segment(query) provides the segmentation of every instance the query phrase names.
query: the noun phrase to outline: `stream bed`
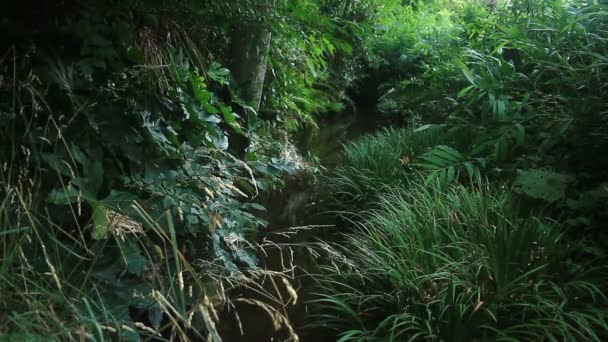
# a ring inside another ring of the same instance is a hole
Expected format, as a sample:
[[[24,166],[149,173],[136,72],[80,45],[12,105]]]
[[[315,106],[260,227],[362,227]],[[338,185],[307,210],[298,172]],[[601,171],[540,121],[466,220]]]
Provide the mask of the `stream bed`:
[[[283,189],[268,196],[260,201],[267,209],[267,220],[270,224],[261,235],[258,243],[266,245],[268,240],[277,246],[265,248],[266,255],[259,261],[264,269],[280,272],[291,268],[292,286],[296,289],[298,298],[295,305],[290,305],[285,308],[289,321],[300,341],[328,342],[337,340],[333,332],[318,328],[305,328],[310,322],[311,309],[308,303],[314,296],[314,281],[307,273],[314,270],[322,255],[313,256],[310,250],[318,247],[318,241],[336,241],[340,231],[337,214],[326,211],[327,207],[323,202],[322,186],[306,176],[306,171],[287,178]],[[330,169],[338,163],[338,157],[343,145],[361,135],[373,131],[376,125],[376,114],[373,105],[356,113],[351,112],[337,114],[319,123],[319,129],[303,133],[299,146],[300,154],[304,156],[314,155],[323,167]],[[233,319],[222,327],[224,341],[239,342],[293,341],[287,328],[276,330],[267,312],[259,306],[248,304],[243,304],[236,307],[239,319]],[[251,296],[256,297],[260,294],[243,288],[237,295],[245,297]],[[276,285],[270,280],[263,283],[269,292],[276,291]],[[289,298],[290,294],[285,287],[279,287],[281,292],[278,297]]]

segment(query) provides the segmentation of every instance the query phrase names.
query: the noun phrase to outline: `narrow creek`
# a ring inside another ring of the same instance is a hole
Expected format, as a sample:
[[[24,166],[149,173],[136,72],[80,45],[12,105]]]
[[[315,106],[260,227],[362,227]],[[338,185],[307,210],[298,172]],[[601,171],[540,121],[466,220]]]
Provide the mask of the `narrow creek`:
[[[285,187],[279,192],[271,194],[262,201],[267,209],[267,218],[269,225],[260,240],[267,239],[279,245],[288,246],[282,250],[275,248],[269,248],[265,257],[261,261],[262,267],[274,271],[284,270],[287,259],[291,258],[295,267],[293,285],[298,295],[297,303],[288,307],[287,312],[290,322],[301,341],[327,342],[337,340],[333,333],[318,328],[312,329],[303,328],[310,323],[310,308],[307,302],[311,300],[314,290],[314,284],[307,272],[313,269],[316,261],[306,246],[319,240],[334,239],[339,231],[336,214],[327,212],[317,191],[318,185],[311,184],[310,179],[296,175],[285,180]],[[376,125],[375,101],[374,105],[362,106],[355,112],[349,111],[332,115],[319,123],[319,128],[305,133],[299,143],[298,149],[301,155],[315,155],[324,167],[330,169],[336,165],[339,154],[344,144],[366,133],[373,131]],[[264,310],[254,305],[241,305],[237,309],[241,327],[235,321],[222,327],[225,342],[245,342],[290,341],[290,335],[286,329],[275,330],[272,322]],[[243,296],[252,295],[244,289]],[[284,298],[289,298],[289,294],[285,290]],[[269,288],[274,285],[266,284]]]

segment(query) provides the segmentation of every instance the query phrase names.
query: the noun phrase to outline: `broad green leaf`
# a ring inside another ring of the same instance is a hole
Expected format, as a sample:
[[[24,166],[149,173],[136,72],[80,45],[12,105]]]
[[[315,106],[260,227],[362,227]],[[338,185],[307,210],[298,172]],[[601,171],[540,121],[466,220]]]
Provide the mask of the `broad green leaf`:
[[[518,170],[517,177],[513,184],[513,190],[518,193],[524,194],[532,198],[541,199],[551,202],[556,201],[565,197],[565,193],[568,183],[572,182],[572,177],[567,175],[558,173],[544,169],[536,169],[534,170]]]
[[[107,237],[110,227],[110,223],[107,216],[105,207],[100,203],[96,201],[88,201],[88,202],[92,209],[92,216],[93,226],[92,237],[97,240],[103,239]]]
[[[72,204],[77,202],[78,198],[83,195],[77,191],[74,187],[70,187],[66,189],[60,188],[51,190],[46,200],[50,203],[58,205]]]
[[[465,95],[471,90],[475,88],[475,85],[471,85],[462,89],[457,95],[458,98],[462,98]]]
[[[476,85],[476,83],[473,75],[470,70],[463,61],[459,60],[456,63],[460,68],[464,75],[467,79],[472,85]]]
[[[223,106],[221,107],[220,108],[220,112],[221,110],[224,120],[224,122],[234,129],[237,133],[244,134],[244,132],[241,126],[237,120],[238,116],[236,113],[232,112],[232,108],[228,106]]]
[[[499,161],[503,161],[507,159],[509,148],[507,141],[507,139],[500,139],[496,142],[494,152],[494,157]]]
[[[112,190],[108,196],[102,200],[105,205],[115,208],[122,206],[128,206],[134,201],[138,200],[139,198],[138,196],[132,193],[124,191]]]
[[[452,182],[455,178],[456,174],[456,171],[454,167],[451,167],[447,168],[447,175],[446,179],[448,182]]]
[[[468,162],[463,164],[465,165],[464,166],[467,171],[468,176],[471,178],[477,176],[479,172],[478,170],[472,163]]]
[[[414,132],[419,132],[424,131],[431,128],[438,126],[439,125],[427,124],[425,125],[423,125],[415,129]]]
[[[51,153],[41,153],[40,155],[44,161],[52,167],[54,171],[64,176],[70,177],[74,177],[75,173],[71,164],[65,161],[60,159],[57,154]]]
[[[439,177],[439,182],[442,187],[448,184],[448,174],[447,169],[442,169],[444,170],[440,170],[438,175]]]
[[[129,273],[136,275],[140,275],[146,270],[147,266],[147,260],[141,253],[139,245],[137,243],[130,241],[120,244],[120,250],[123,264],[126,268]]]
[[[103,157],[101,150],[96,150],[92,148],[89,148],[86,154],[83,149],[73,143],[72,145],[71,151],[77,161],[81,164],[82,170],[82,174],[74,179],[73,180],[74,184],[78,184],[81,190],[89,193],[95,196],[99,191],[103,183],[103,179],[104,175],[102,163]]]
[[[222,67],[222,65],[216,62],[212,62],[207,73],[210,79],[211,79],[223,85],[227,85],[229,84],[228,80],[230,75],[230,71],[226,68]]]
[[[435,154],[445,158],[452,161],[458,161],[462,159],[463,157],[458,151],[448,146],[444,145],[440,145],[439,147],[438,145],[435,151]]]
[[[427,169],[433,170],[437,169],[438,166],[436,164],[430,163],[416,163],[415,165],[419,167],[421,167]]]

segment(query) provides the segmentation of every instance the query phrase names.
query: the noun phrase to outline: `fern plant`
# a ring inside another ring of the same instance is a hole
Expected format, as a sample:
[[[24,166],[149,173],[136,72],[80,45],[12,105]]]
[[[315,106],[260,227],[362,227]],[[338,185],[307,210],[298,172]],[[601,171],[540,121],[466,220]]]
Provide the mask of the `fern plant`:
[[[480,169],[484,168],[486,164],[485,159],[481,158],[477,158],[473,160],[464,156],[458,150],[446,145],[438,145],[418,158],[422,161],[413,164],[422,170],[426,170],[430,173],[426,177],[426,184],[436,182],[443,187],[458,180],[460,176],[465,175],[471,180],[481,178]]]

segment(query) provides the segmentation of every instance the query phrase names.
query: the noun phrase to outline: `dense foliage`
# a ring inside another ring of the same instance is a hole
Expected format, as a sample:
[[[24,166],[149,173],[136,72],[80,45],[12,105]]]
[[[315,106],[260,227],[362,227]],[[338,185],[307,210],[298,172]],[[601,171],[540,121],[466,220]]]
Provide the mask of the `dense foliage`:
[[[282,273],[269,274],[258,267],[256,238],[266,224],[262,214],[264,208],[252,199],[281,185],[280,175],[293,172],[300,166],[285,158],[285,141],[275,138],[330,108],[340,98],[327,89],[343,87],[346,81],[328,81],[330,57],[349,53],[357,39],[346,34],[352,18],[362,11],[359,5],[340,10],[342,3],[326,4],[315,1],[240,1],[227,3],[222,1],[85,1],[58,1],[38,7],[29,2],[9,4],[0,21],[3,33],[0,57],[0,112],[3,124],[0,130],[2,176],[0,246],[0,334],[14,339],[35,340],[43,336],[59,340],[100,339],[140,340],[155,336],[166,339],[220,339],[222,311],[232,312],[230,304],[240,299],[230,291],[240,286],[252,287],[272,298],[257,280],[260,276],[282,278]],[[284,312],[260,302],[279,326],[288,325]],[[238,39],[242,37],[258,43],[254,48],[264,52],[257,58],[242,58],[250,53]],[[250,76],[268,75],[263,98],[258,98],[261,87]],[[30,16],[35,7],[42,15]]]
[[[379,112],[385,125],[403,127],[363,137],[345,147],[337,167],[327,175],[333,203],[356,222],[344,242],[330,248],[332,264],[320,268],[317,325],[333,327],[342,341],[401,340],[605,340],[607,331],[605,260],[608,237],[605,231],[606,159],[600,156],[606,148],[608,108],[606,104],[606,6],[596,2],[570,1],[509,1],[499,2],[424,1],[414,6],[388,2],[382,13],[382,29],[368,42],[372,82],[380,84]]]
[[[325,323],[341,331],[341,339],[358,341],[428,339],[456,341],[479,340],[534,340],[547,338],[553,340],[601,340],[599,331],[606,331],[608,312],[598,308],[607,305],[600,280],[606,280],[604,272],[592,267],[571,267],[569,257],[572,252],[563,238],[563,227],[536,217],[519,218],[511,208],[512,204],[506,191],[496,192],[486,189],[484,183],[470,189],[458,186],[444,191],[416,186],[405,191],[400,190],[389,192],[379,204],[383,209],[373,213],[347,240],[337,264],[325,267],[327,274],[322,283],[322,293],[317,301]]]
[[[299,341],[302,330],[290,320],[299,296],[306,297],[308,280],[297,279],[297,258],[306,250],[318,265],[303,263],[315,281],[314,299],[300,308],[317,313],[310,325],[331,331],[339,341],[414,340],[603,340],[608,339],[606,225],[608,122],[608,7],[599,0],[242,0],[228,1],[210,0],[63,0],[51,2],[20,1],[4,6],[0,22],[0,340],[206,340],[255,339],[246,320],[269,323],[268,339]],[[283,243],[299,231],[316,237],[308,222],[320,223],[339,226],[339,234],[317,235],[333,241]],[[298,223],[297,212],[303,207],[305,227],[268,227],[268,221]],[[379,127],[378,131],[358,138],[336,154],[338,140]],[[265,316],[246,314],[253,307]]]

